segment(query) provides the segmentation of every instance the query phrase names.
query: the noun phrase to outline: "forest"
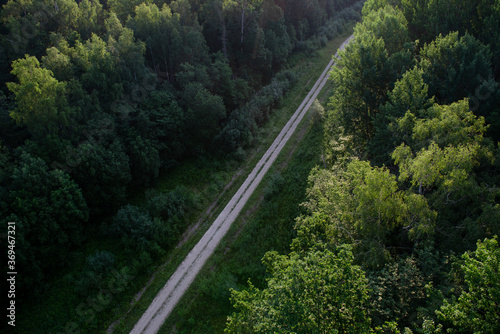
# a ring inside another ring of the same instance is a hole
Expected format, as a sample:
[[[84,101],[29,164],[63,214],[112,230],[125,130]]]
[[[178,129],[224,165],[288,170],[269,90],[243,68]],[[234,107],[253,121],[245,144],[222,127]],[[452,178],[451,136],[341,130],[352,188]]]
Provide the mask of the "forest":
[[[71,300],[59,304],[55,314],[69,314],[82,320],[81,332],[95,333],[104,328],[107,306],[92,314],[78,301],[102,300],[102,286],[112,286],[117,296],[126,289],[133,278],[145,272],[176,244],[187,225],[188,212],[198,201],[189,188],[180,186],[167,192],[146,192],[144,205],[137,205],[130,199],[188,160],[212,158],[242,161],[254,143],[256,135],[297,80],[297,74],[286,65],[290,56],[315,52],[357,20],[353,37],[331,72],[331,96],[322,116],[324,131],[322,147],[324,162],[309,173],[307,199],[301,206],[305,213],[295,218],[295,236],[286,255],[270,249],[262,260],[267,269],[265,285],[248,282],[230,290],[233,312],[227,316],[226,333],[500,333],[500,172],[500,38],[500,2],[496,0],[113,0],[3,0],[0,15],[0,218],[3,227],[14,221],[16,228],[15,264],[18,272],[15,297],[21,306],[52,289],[53,282],[65,281]],[[44,324],[26,325],[30,333],[69,332],[67,319],[46,315]],[[110,249],[94,249],[95,236],[110,240]],[[82,249],[93,249],[90,255],[84,257]],[[8,272],[6,257],[1,267]]]
[[[492,0],[367,0],[362,10],[362,21],[354,28],[354,37],[331,72],[332,94],[325,112],[323,148],[327,164],[312,170],[308,180],[307,201],[302,204],[307,213],[295,218],[296,233],[289,255],[271,251],[261,259],[269,271],[265,286],[260,288],[249,282],[245,288],[231,290],[234,312],[228,318],[225,331],[231,333],[499,333],[500,327],[500,250],[497,237],[500,232],[500,131],[499,51],[500,2]]]
[[[132,277],[144,272],[176,244],[186,227],[188,211],[198,201],[189,188],[181,186],[167,192],[147,192],[144,206],[133,205],[130,198],[156,184],[159,177],[194,159],[231,159],[240,162],[254,143],[256,133],[297,80],[297,74],[286,65],[290,56],[314,52],[359,19],[363,1],[347,0],[133,0],[27,0],[1,0],[0,24],[0,218],[3,226],[16,223],[15,263],[17,272],[16,297],[18,304],[28,303],[52,289],[55,282],[64,282],[65,296],[72,296],[54,312],[60,315],[68,313],[83,319],[85,333],[103,327],[101,316],[79,312],[76,301],[100,295],[102,286],[115,285],[117,294],[123,291]],[[46,315],[48,326],[32,323],[29,332],[62,331],[65,320]],[[110,240],[113,249],[93,249],[96,236]],[[7,261],[3,261],[4,272],[8,272]],[[89,248],[94,250],[82,259]]]

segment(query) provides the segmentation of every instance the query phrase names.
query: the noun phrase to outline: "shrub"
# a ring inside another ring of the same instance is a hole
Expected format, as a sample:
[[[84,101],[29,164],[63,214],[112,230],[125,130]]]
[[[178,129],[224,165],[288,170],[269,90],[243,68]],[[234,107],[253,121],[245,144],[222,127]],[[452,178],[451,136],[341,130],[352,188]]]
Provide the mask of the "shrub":
[[[216,140],[218,147],[220,147],[222,152],[233,152],[240,147],[248,147],[252,142],[258,126],[263,124],[268,119],[270,111],[280,103],[284,95],[298,79],[297,74],[293,71],[287,70],[279,73],[275,76],[269,85],[265,86],[243,107],[234,111],[231,114],[225,126],[219,134]]]
[[[152,230],[153,222],[148,213],[144,212],[138,207],[131,205],[126,205],[120,209],[114,218],[110,230],[111,234],[120,237],[124,237],[132,239],[136,241],[144,240],[149,241],[152,236]]]
[[[147,209],[151,216],[160,218],[165,221],[178,221],[184,218],[189,207],[193,206],[193,197],[190,191],[185,187],[177,187],[176,189],[164,194],[155,195],[148,200]]]
[[[75,288],[76,292],[84,296],[97,292],[104,283],[107,275],[109,274],[113,267],[115,262],[115,258],[114,254],[108,251],[96,251],[94,254],[87,257],[85,266],[79,277],[76,281]]]
[[[270,177],[270,179],[267,187],[265,188],[264,193],[264,197],[267,201],[268,200],[280,192],[283,188],[285,184],[285,181],[281,174],[277,172],[274,172]]]
[[[98,274],[106,274],[112,269],[115,262],[115,258],[114,254],[108,251],[96,251],[94,255],[87,257],[86,262],[86,269],[93,271]]]

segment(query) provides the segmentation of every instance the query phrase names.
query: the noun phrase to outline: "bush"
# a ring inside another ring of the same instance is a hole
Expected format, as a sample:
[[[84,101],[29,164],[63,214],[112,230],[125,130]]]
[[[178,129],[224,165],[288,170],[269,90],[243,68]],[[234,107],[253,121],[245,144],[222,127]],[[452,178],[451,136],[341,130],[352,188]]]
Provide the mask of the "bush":
[[[151,216],[160,218],[165,221],[179,221],[185,218],[186,213],[189,207],[193,206],[193,197],[190,191],[185,187],[177,187],[176,189],[165,194],[155,195],[148,200],[147,209]]]
[[[270,177],[270,179],[267,187],[265,188],[264,193],[264,197],[267,201],[268,200],[280,192],[283,188],[285,184],[285,181],[281,174],[277,172],[274,172]]]
[[[295,71],[289,70],[286,70],[279,72],[275,77],[276,80],[281,81],[287,81],[289,82],[289,86],[286,88],[288,89],[294,84],[298,81],[299,78],[297,72]]]
[[[151,218],[148,213],[135,206],[128,205],[121,208],[113,220],[113,222],[109,229],[109,233],[117,237],[121,237],[124,247],[128,250],[135,253],[141,251],[145,251],[154,256],[160,256],[168,246],[172,240],[173,235],[172,230],[172,220],[164,221],[158,217]]]
[[[104,284],[106,276],[109,274],[113,267],[115,262],[115,258],[114,254],[108,251],[96,251],[94,254],[87,257],[85,267],[76,281],[75,290],[81,295],[85,296],[98,291],[100,287]]]
[[[86,296],[96,292],[99,288],[102,282],[102,275],[99,275],[92,271],[83,271],[80,275],[75,284],[75,289],[78,294],[82,296]]]
[[[250,116],[249,108],[242,108],[234,111],[231,115],[226,125],[216,139],[218,146],[222,152],[233,152],[240,147],[249,147],[253,141],[254,135],[257,129],[257,125],[254,118]]]
[[[112,269],[115,262],[115,258],[114,254],[108,251],[98,251],[93,255],[87,257],[86,262],[86,269],[93,271],[98,274],[106,274]]]
[[[126,205],[120,209],[114,218],[113,223],[110,228],[110,233],[115,236],[129,238],[138,241],[144,240],[149,241],[152,237],[152,232],[153,222],[148,213],[144,212],[138,207],[131,205]]]
[[[221,151],[227,153],[236,151],[240,147],[248,147],[252,142],[258,126],[263,124],[268,119],[270,111],[280,103],[284,95],[298,79],[297,74],[293,71],[288,70],[278,73],[269,85],[265,86],[243,107],[234,111],[230,116],[225,126],[219,134],[216,140],[217,144]]]

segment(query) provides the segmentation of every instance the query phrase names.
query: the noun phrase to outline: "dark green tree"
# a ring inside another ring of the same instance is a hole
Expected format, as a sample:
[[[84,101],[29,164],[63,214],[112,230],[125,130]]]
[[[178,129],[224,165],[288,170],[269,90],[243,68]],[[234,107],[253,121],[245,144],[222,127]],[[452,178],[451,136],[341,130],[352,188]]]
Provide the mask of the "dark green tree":
[[[213,140],[220,131],[220,123],[226,116],[226,110],[221,96],[211,94],[208,90],[198,83],[190,83],[185,88],[182,94],[187,107],[186,121],[189,126],[187,130],[190,137],[193,141],[193,144],[197,146],[199,145],[206,149],[210,148]]]
[[[157,90],[148,95],[141,104],[140,108],[135,116],[129,117],[135,124],[135,128],[141,135],[144,139],[148,139],[152,143],[154,143],[160,155],[160,159],[163,167],[168,167],[177,162],[182,156],[186,149],[185,136],[186,121],[184,113],[172,93],[168,91]]]
[[[473,94],[486,82],[492,79],[491,56],[489,49],[475,38],[467,34],[461,37],[456,31],[445,36],[440,35],[436,40],[424,46],[420,53],[419,67],[422,68],[424,80],[429,86],[429,96],[436,96],[436,101],[440,103],[447,104],[460,100]]]
[[[49,276],[63,264],[67,263],[69,251],[82,242],[82,230],[88,219],[88,209],[80,188],[66,173],[60,170],[50,170],[44,160],[18,149],[19,156],[10,179],[9,192],[9,210],[15,217],[18,229],[16,239],[20,239],[16,251],[16,258],[19,264],[19,271],[26,272],[22,279],[24,283],[39,286],[41,280],[45,275]]]
[[[127,188],[131,182],[130,161],[128,157],[122,140],[117,136],[113,118],[105,114],[96,114],[85,127],[88,138],[80,142],[77,147],[68,147],[66,153],[66,163],[71,169],[75,180],[82,188],[87,203],[94,214],[109,213],[118,208],[127,197]]]
[[[352,135],[356,141],[354,145],[360,150],[371,140],[375,133],[375,127],[374,122],[379,112],[379,106],[387,100],[387,93],[411,63],[411,52],[405,50],[396,52],[396,48],[404,43],[407,39],[405,31],[406,23],[404,17],[394,8],[388,6],[370,13],[366,22],[355,27],[354,40],[349,43],[344,51],[340,53],[340,58],[331,73],[333,83],[335,88],[329,106],[331,110],[327,114],[326,129],[326,141],[336,140],[339,138],[330,138],[330,134],[335,135],[336,129],[339,125],[343,127],[345,135]],[[393,39],[388,39],[392,54],[388,50],[382,32],[392,28],[389,27],[396,27],[398,32]]]
[[[158,177],[161,165],[159,153],[156,145],[151,140],[142,138],[139,134],[134,138],[132,138],[128,144],[128,155],[130,160],[131,180],[133,184],[142,186],[152,184]]]

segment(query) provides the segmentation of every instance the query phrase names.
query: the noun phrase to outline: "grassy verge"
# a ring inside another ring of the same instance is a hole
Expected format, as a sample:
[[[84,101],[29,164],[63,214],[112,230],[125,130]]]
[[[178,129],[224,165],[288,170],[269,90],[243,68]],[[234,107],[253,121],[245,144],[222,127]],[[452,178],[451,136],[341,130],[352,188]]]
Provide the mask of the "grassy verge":
[[[174,247],[146,270],[134,277],[125,277],[124,290],[113,294],[104,300],[98,295],[83,298],[75,294],[74,286],[79,273],[85,264],[86,257],[98,250],[109,250],[117,256],[115,267],[119,268],[129,263],[130,259],[125,256],[118,240],[111,240],[101,234],[95,226],[95,238],[84,245],[74,256],[72,267],[55,279],[45,293],[35,296],[28,305],[23,305],[18,309],[19,321],[16,329],[21,333],[104,333],[111,322],[115,322],[115,333],[127,333],[150,303],[156,294],[189,251],[196,243],[241,184],[310,89],[339,44],[346,38],[347,34],[333,41],[312,56],[298,55],[290,60],[289,67],[299,70],[300,80],[281,104],[285,107],[273,113],[268,122],[260,131],[255,147],[248,154],[247,160],[242,164],[232,160],[212,159],[187,161],[159,179],[153,191],[162,192],[168,191],[180,185],[187,187],[195,194],[195,205],[189,213],[189,221],[199,224],[180,247]],[[132,204],[141,206],[145,201],[145,193],[141,192],[131,200]],[[86,324],[81,314],[93,319],[92,325]],[[289,245],[289,240],[285,238],[278,244]],[[288,224],[282,231],[291,234]],[[138,293],[143,295],[135,302]],[[258,266],[260,271],[260,258]]]
[[[301,214],[300,203],[304,201],[308,174],[313,167],[321,163],[320,154],[320,145],[322,138],[322,128],[320,124],[310,126],[310,119],[306,117],[288,143],[248,203],[200,274],[188,292],[183,298],[159,333],[222,333],[227,315],[231,313],[232,309],[229,299],[230,295],[230,288],[238,289],[246,286],[249,278],[258,288],[263,286],[265,275],[265,270],[261,260],[266,251],[274,250],[280,253],[287,253],[290,242],[295,235],[293,227],[295,217]]]
[[[321,163],[320,150],[322,135],[322,127],[318,124],[311,124],[310,119],[306,117],[281,153],[273,166],[249,201],[246,206],[191,287],[162,328],[160,333],[222,333],[227,317],[233,310],[229,300],[231,287],[237,289],[246,287],[249,278],[255,286],[262,287],[265,281],[265,269],[261,262],[264,253],[273,250],[283,253],[288,252],[290,243],[295,234],[293,227],[295,217],[301,214],[300,203],[304,201],[308,175],[312,168]],[[311,62],[305,72],[320,64],[320,59],[327,60],[335,52],[323,49],[316,55],[317,63]],[[290,94],[284,105],[295,106],[297,102],[301,102],[305,95],[297,91],[299,97]],[[303,81],[297,85],[297,90],[302,85],[308,91],[316,80],[305,81],[304,76]],[[329,94],[321,94],[324,100]]]
[[[128,333],[147,308],[153,299],[188,252],[193,247],[223,208],[223,204],[227,203],[231,197],[243,182],[248,174],[265,152],[284,125],[305,97],[339,46],[350,34],[347,34],[329,42],[327,46],[314,54],[298,56],[290,60],[290,68],[296,69],[299,73],[300,78],[294,87],[287,95],[282,103],[283,108],[274,111],[265,126],[261,128],[255,149],[249,153],[249,157],[245,163],[240,169],[241,174],[226,193],[219,200],[220,205],[214,210],[212,215],[190,240],[182,249],[175,250],[171,257],[175,260],[157,274],[153,282],[125,319],[121,321],[119,325],[115,327],[115,333]],[[296,207],[304,199],[302,198],[293,202],[288,208],[294,212],[287,214],[283,211],[286,217],[283,217],[282,232],[288,236],[277,241],[279,245],[284,245],[283,251],[288,247],[293,233],[290,223],[297,214]],[[258,255],[254,257],[257,268],[262,271],[260,260],[262,251],[270,250],[267,244],[263,244],[261,249],[256,251]],[[296,181],[305,182],[310,169],[310,165],[303,174],[296,176]],[[254,195],[246,206],[255,206],[259,196]],[[256,193],[262,192],[262,185],[267,183],[266,179],[275,172],[270,171]],[[291,192],[292,195],[299,193],[305,189],[305,183],[303,187]],[[289,152],[288,155],[281,154],[279,160],[289,155],[290,150],[284,150]],[[283,203],[292,202],[288,199],[283,199]],[[310,147],[320,147],[318,142]],[[293,138],[302,131],[298,130]],[[269,225],[270,230],[273,230],[273,225]],[[275,166],[283,162],[277,161]],[[227,288],[221,289],[229,293]],[[244,280],[251,277],[247,275]],[[310,161],[309,157],[304,161]],[[228,302],[228,298],[224,299]]]

